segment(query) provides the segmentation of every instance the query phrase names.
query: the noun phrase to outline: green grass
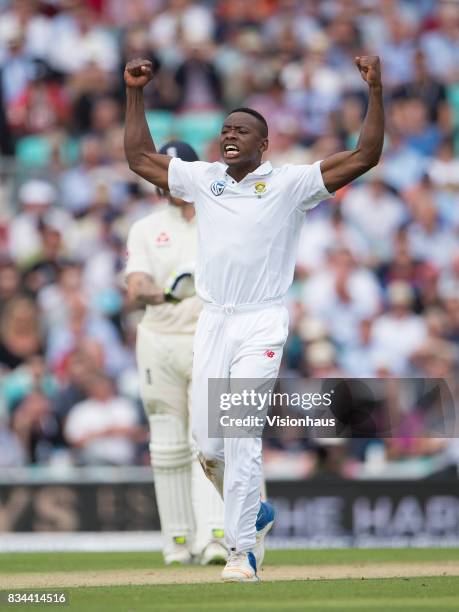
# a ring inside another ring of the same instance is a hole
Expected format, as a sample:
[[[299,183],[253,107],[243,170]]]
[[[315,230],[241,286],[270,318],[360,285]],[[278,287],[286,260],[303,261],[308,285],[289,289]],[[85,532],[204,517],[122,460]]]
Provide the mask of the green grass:
[[[401,579],[282,582],[239,585],[212,584],[192,585],[92,588],[66,589],[70,599],[70,605],[64,609],[74,612],[157,612],[213,612],[217,611],[230,612],[275,612],[309,610],[314,612],[329,611],[348,612],[363,611],[367,612],[438,611],[459,610],[459,578],[414,578]],[[14,607],[15,611],[29,609],[25,606]]]
[[[344,580],[313,580],[282,582],[263,582],[259,584],[220,584],[124,586],[64,589],[70,596],[70,605],[62,609],[72,612],[234,612],[332,611],[339,612],[389,612],[459,611],[459,577],[429,577],[431,578]],[[0,554],[0,573],[115,570],[131,570],[163,567],[161,555],[156,553],[48,553],[44,554]],[[295,550],[269,551],[266,557],[266,564],[276,565],[331,564],[385,563],[432,562],[440,564],[447,560],[459,560],[459,549],[366,549],[362,550]],[[37,606],[10,606],[0,603],[0,610],[30,610]],[[41,609],[57,608],[41,605]]]
[[[0,554],[0,573],[41,572],[64,571],[88,571],[126,569],[151,569],[163,567],[162,555],[158,553],[140,553],[18,553]],[[276,565],[299,565],[308,564],[312,565],[361,563],[410,562],[438,562],[447,560],[459,561],[459,548],[436,548],[412,549],[355,549],[311,550],[300,549],[296,550],[273,550],[266,553],[265,564]]]

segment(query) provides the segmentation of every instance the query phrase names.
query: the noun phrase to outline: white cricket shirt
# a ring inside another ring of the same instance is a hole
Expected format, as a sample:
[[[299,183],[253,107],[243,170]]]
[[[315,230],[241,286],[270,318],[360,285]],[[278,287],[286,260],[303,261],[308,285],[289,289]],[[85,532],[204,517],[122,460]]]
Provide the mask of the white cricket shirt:
[[[188,222],[183,216],[179,207],[167,206],[139,220],[133,224],[129,232],[127,244],[127,261],[125,271],[126,276],[134,272],[142,272],[151,276],[157,286],[165,288],[168,277],[181,267],[196,262],[197,250],[197,241],[196,222],[194,218]],[[196,324],[202,305],[201,300],[195,296],[186,299],[177,304],[166,303],[154,306],[147,306],[141,323],[157,333],[194,333]]]
[[[170,162],[168,174],[169,189],[172,195],[195,204],[198,230],[198,262],[195,280],[197,292],[204,301],[224,305],[235,305],[257,303],[284,297],[293,280],[298,238],[306,210],[311,209],[321,201],[331,196],[324,184],[319,162],[309,165],[285,165],[274,169],[268,160],[238,183],[226,173],[227,166],[221,163],[185,162],[175,157]]]

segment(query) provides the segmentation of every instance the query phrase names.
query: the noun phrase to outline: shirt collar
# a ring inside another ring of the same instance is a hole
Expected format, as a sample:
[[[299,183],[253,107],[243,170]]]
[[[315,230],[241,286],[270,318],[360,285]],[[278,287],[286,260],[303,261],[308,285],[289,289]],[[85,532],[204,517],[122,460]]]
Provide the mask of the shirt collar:
[[[273,168],[270,161],[266,161],[263,163],[257,168],[252,172],[247,175],[248,176],[264,176],[269,174],[272,172]],[[226,173],[228,166],[229,165],[223,164]]]
[[[251,173],[248,173],[257,176],[263,176],[271,173],[273,169],[273,168],[270,161],[266,161],[262,164],[255,170]]]

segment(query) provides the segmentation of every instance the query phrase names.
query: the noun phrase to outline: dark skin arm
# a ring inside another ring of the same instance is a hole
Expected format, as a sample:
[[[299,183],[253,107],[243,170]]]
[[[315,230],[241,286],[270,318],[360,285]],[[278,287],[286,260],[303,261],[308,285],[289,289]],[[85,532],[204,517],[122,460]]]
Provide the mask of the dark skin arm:
[[[381,155],[384,141],[384,112],[380,64],[379,57],[375,56],[356,57],[355,62],[364,80],[369,85],[369,99],[367,112],[356,148],[351,151],[345,151],[332,155],[321,162],[321,170],[325,186],[329,192],[333,192],[349,183],[365,173],[378,163]]]
[[[168,183],[168,168],[171,157],[164,155],[158,154],[151,136],[146,120],[143,93],[143,89],[153,77],[151,62],[147,60],[137,59],[131,61],[126,64],[124,75],[127,99],[126,108],[124,143],[125,153],[130,169],[143,178],[164,190],[169,190]]]

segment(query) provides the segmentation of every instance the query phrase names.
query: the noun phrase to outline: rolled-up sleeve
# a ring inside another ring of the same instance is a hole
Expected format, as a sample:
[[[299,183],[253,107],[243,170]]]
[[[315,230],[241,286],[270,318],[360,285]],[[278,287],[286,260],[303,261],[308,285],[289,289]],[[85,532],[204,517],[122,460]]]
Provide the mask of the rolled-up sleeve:
[[[151,275],[151,265],[149,261],[148,254],[145,243],[144,234],[140,222],[136,222],[131,228],[128,235],[126,254],[126,261],[124,273],[125,279],[130,273],[137,272],[142,272]]]

